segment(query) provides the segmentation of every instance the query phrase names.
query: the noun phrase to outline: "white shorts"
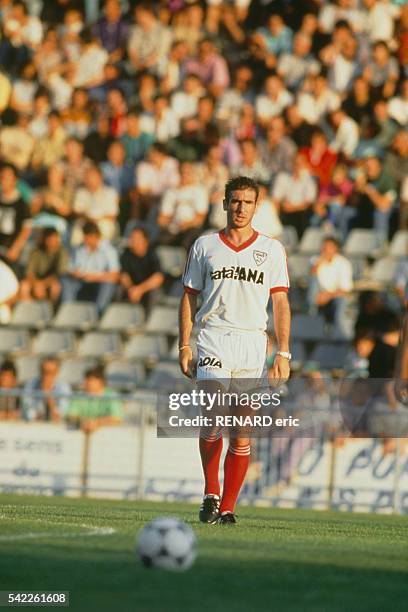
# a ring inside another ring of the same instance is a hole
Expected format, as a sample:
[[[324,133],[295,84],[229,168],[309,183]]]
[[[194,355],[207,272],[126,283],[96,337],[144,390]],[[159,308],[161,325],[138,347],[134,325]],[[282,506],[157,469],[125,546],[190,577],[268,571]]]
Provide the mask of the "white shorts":
[[[267,347],[267,338],[264,332],[240,332],[224,330],[224,332],[205,329],[201,329],[197,339],[197,380],[218,380],[225,386],[235,379],[243,379],[254,382],[255,380],[264,383],[267,379],[266,355]]]

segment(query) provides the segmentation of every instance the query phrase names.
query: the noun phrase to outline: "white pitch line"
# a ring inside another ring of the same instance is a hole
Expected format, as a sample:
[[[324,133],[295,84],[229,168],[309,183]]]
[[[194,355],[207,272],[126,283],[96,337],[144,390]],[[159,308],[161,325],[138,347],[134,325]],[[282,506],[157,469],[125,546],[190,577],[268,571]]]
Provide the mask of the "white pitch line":
[[[28,539],[47,538],[71,538],[97,536],[107,536],[116,533],[116,529],[109,527],[96,527],[84,524],[70,523],[65,523],[65,525],[72,525],[90,530],[91,531],[75,533],[69,532],[31,532],[20,534],[0,535],[0,542],[5,541],[11,541]],[[37,522],[51,522],[49,521],[34,519]]]

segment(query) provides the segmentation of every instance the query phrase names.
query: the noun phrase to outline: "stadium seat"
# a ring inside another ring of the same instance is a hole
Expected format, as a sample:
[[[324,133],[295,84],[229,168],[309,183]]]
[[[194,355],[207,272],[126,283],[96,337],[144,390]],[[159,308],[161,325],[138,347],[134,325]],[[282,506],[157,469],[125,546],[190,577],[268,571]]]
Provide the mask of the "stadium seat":
[[[180,247],[164,246],[157,247],[157,253],[160,263],[162,271],[167,274],[176,278],[182,275],[186,260],[186,252],[184,248]]]
[[[385,257],[376,261],[372,267],[370,271],[370,280],[375,281],[379,283],[384,286],[390,285],[393,281],[397,265],[399,261],[391,257]]]
[[[126,359],[135,360],[139,360],[158,361],[160,358],[165,357],[168,352],[168,346],[165,336],[159,335],[140,334],[132,337],[125,346],[124,355]]]
[[[145,380],[145,371],[142,364],[128,361],[120,359],[121,360],[113,360],[108,364],[105,372],[108,386],[118,390],[130,392],[134,390],[138,386],[142,385]]]
[[[17,379],[19,384],[24,384],[33,378],[38,377],[40,370],[40,359],[38,356],[30,355],[24,355],[17,357],[14,361],[17,371]]]
[[[109,306],[105,312],[99,324],[99,329],[107,331],[113,331],[131,333],[139,329],[143,326],[145,318],[144,310],[142,306],[138,304],[135,305],[127,303],[114,303]]]
[[[293,283],[307,284],[308,279],[310,272],[311,263],[310,262],[310,256],[308,255],[293,254],[288,257],[288,268],[290,281]]]
[[[287,253],[289,254],[296,250],[298,243],[298,235],[296,229],[292,226],[284,226],[283,231],[280,237],[280,239],[284,246]]]
[[[322,343],[316,346],[311,355],[310,360],[319,364],[321,369],[325,370],[340,369],[344,368],[348,352],[349,352],[349,345],[346,343],[329,343]]]
[[[22,301],[17,303],[13,310],[11,319],[10,326],[31,329],[39,329],[47,326],[47,324],[52,320],[52,307],[50,302],[46,301]]]
[[[29,336],[28,331],[24,330],[5,328],[0,328],[0,354],[4,355],[11,354],[15,354],[27,351],[29,348]]]
[[[374,251],[377,245],[377,238],[374,230],[368,229],[353,229],[349,234],[347,239],[344,245],[343,252],[347,257],[358,256],[368,256]]]
[[[408,230],[398,230],[394,235],[389,246],[388,255],[392,257],[400,258],[408,255]]]
[[[356,281],[361,279],[365,276],[366,272],[367,264],[367,259],[364,257],[353,257],[348,258],[352,267],[353,280]]]
[[[147,388],[165,391],[170,389],[174,391],[178,391],[186,389],[189,383],[187,379],[184,379],[179,367],[178,363],[170,362],[160,362],[151,372],[146,383]]]
[[[307,254],[311,255],[319,253],[324,235],[324,231],[322,229],[309,227],[305,231],[300,241],[298,248],[298,252],[303,254]]]
[[[62,360],[59,375],[60,379],[74,387],[79,387],[83,383],[84,377],[86,370],[96,365],[96,359],[85,359],[74,358],[70,359]]]
[[[165,306],[155,306],[153,309],[148,318],[146,325],[146,331],[154,333],[162,333],[170,335],[177,335],[178,331],[178,309]]]
[[[110,358],[118,354],[120,349],[120,339],[119,335],[115,333],[95,332],[89,332],[81,338],[78,347],[78,355],[89,358],[102,359]]]
[[[94,327],[98,319],[96,305],[92,302],[69,302],[62,304],[52,324],[56,328],[61,329],[86,331]]]
[[[70,353],[74,350],[74,336],[72,332],[48,329],[39,333],[33,341],[33,353],[36,355],[43,356],[54,355],[58,356]]]
[[[303,314],[297,314],[293,316],[291,328],[291,335],[293,339],[300,340],[320,341],[325,339],[327,335],[325,331],[325,322],[323,317],[317,315],[315,316]]]

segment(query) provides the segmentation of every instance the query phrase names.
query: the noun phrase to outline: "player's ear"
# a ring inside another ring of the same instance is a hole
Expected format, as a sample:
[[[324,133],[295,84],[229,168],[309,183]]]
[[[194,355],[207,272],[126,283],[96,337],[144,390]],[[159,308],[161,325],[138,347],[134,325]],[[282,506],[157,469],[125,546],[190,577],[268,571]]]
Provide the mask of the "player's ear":
[[[225,199],[223,199],[223,210],[226,211],[227,211],[228,205],[228,201]]]

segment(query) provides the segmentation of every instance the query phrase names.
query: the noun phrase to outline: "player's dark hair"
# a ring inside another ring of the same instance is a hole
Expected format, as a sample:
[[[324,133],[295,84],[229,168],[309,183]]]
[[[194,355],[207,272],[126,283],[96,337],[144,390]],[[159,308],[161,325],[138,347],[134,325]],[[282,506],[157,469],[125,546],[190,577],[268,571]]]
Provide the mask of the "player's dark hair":
[[[256,181],[251,178],[243,176],[232,177],[226,184],[225,189],[225,200],[228,202],[231,196],[232,192],[239,190],[251,189],[255,192],[256,200],[257,201],[259,193],[259,187]]]

